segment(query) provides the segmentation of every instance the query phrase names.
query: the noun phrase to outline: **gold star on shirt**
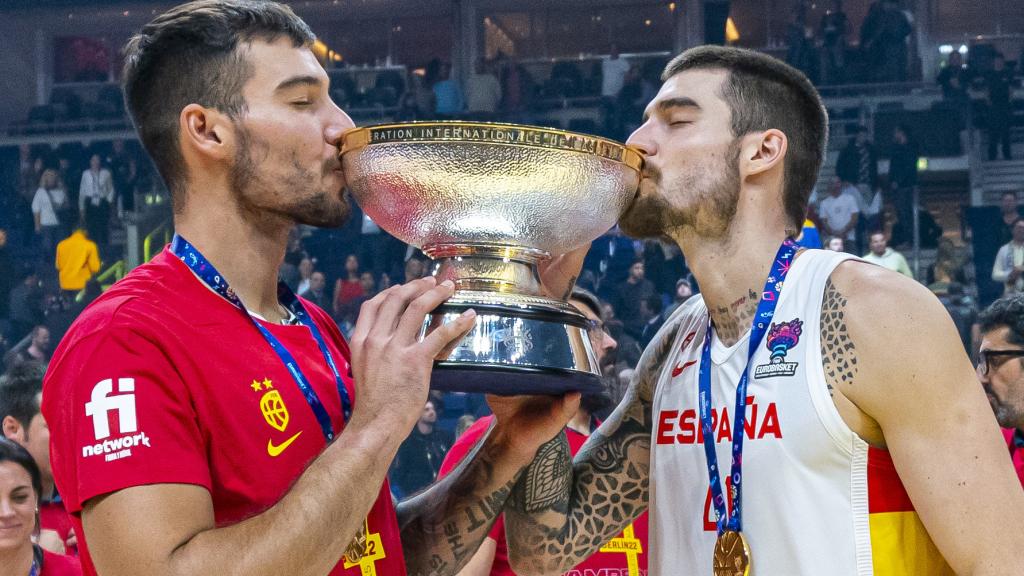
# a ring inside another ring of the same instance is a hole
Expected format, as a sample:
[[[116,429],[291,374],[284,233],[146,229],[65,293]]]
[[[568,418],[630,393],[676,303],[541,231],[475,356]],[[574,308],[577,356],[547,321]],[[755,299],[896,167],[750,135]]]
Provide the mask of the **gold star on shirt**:
[[[253,390],[257,392],[261,390],[261,384],[257,380],[253,380],[252,384],[249,386],[251,386]]]
[[[271,380],[267,379],[266,377],[263,381],[263,385],[265,389],[271,389],[273,388]]]

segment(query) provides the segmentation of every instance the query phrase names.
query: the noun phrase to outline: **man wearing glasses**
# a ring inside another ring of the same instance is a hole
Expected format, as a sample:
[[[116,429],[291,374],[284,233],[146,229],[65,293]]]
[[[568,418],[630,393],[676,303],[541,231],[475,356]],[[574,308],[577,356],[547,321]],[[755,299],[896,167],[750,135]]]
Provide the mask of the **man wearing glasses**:
[[[1000,426],[1004,428],[1011,457],[1018,475],[1024,486],[1024,294],[1014,294],[997,300],[981,314],[980,321],[982,336],[977,373]]]

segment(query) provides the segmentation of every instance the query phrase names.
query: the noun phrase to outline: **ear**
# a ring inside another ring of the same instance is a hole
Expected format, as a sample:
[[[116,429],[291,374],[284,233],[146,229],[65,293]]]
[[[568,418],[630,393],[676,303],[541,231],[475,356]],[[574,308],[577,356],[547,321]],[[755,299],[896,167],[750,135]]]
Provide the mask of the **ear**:
[[[6,415],[0,423],[0,428],[2,428],[3,436],[19,444],[23,444],[25,441],[25,430],[21,423],[17,419],[10,415]]]
[[[179,119],[179,130],[181,146],[207,159],[216,160],[232,158],[234,153],[234,124],[230,117],[215,109],[204,107],[198,104],[192,103],[182,109]],[[186,152],[186,157],[190,155]]]
[[[765,131],[745,135],[742,145],[740,164],[741,177],[757,176],[782,167],[788,147],[788,140],[785,134],[777,129],[769,129]]]

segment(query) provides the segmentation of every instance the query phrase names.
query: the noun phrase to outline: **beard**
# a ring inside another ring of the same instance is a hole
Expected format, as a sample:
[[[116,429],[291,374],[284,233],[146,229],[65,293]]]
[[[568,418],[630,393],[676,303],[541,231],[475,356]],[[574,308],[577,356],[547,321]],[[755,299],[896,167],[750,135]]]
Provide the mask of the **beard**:
[[[297,223],[318,227],[339,227],[347,221],[351,213],[347,192],[324,189],[326,176],[339,165],[337,161],[324,162],[319,175],[301,164],[295,152],[273,148],[268,142],[253,135],[238,122],[237,127],[238,143],[234,164],[230,173],[231,187],[242,209],[255,219],[277,216]],[[276,171],[266,170],[265,166],[285,166],[283,170]]]
[[[699,166],[668,181],[664,179],[661,170],[655,167],[645,167],[640,192],[620,220],[620,228],[626,235],[636,238],[666,238],[671,230],[686,227],[694,228],[700,236],[718,237],[727,230],[736,213],[740,187],[739,169],[738,164],[741,142],[739,138],[734,138],[719,161]],[[679,198],[688,196],[691,200],[682,205],[672,203],[671,197]],[[645,192],[643,182],[649,182],[651,189]]]

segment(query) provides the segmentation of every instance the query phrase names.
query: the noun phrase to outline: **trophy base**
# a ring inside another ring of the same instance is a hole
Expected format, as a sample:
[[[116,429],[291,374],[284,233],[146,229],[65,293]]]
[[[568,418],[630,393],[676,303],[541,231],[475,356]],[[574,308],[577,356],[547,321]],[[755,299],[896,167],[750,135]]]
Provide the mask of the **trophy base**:
[[[422,332],[426,334],[436,327],[454,320],[467,309],[472,308],[477,312],[476,324],[463,339],[437,357],[431,381],[432,387],[439,390],[488,393],[504,395],[539,394],[562,394],[570,391],[595,392],[601,389],[600,369],[587,332],[586,318],[572,307],[562,302],[536,297],[515,297],[483,292],[461,292],[426,317]]]

